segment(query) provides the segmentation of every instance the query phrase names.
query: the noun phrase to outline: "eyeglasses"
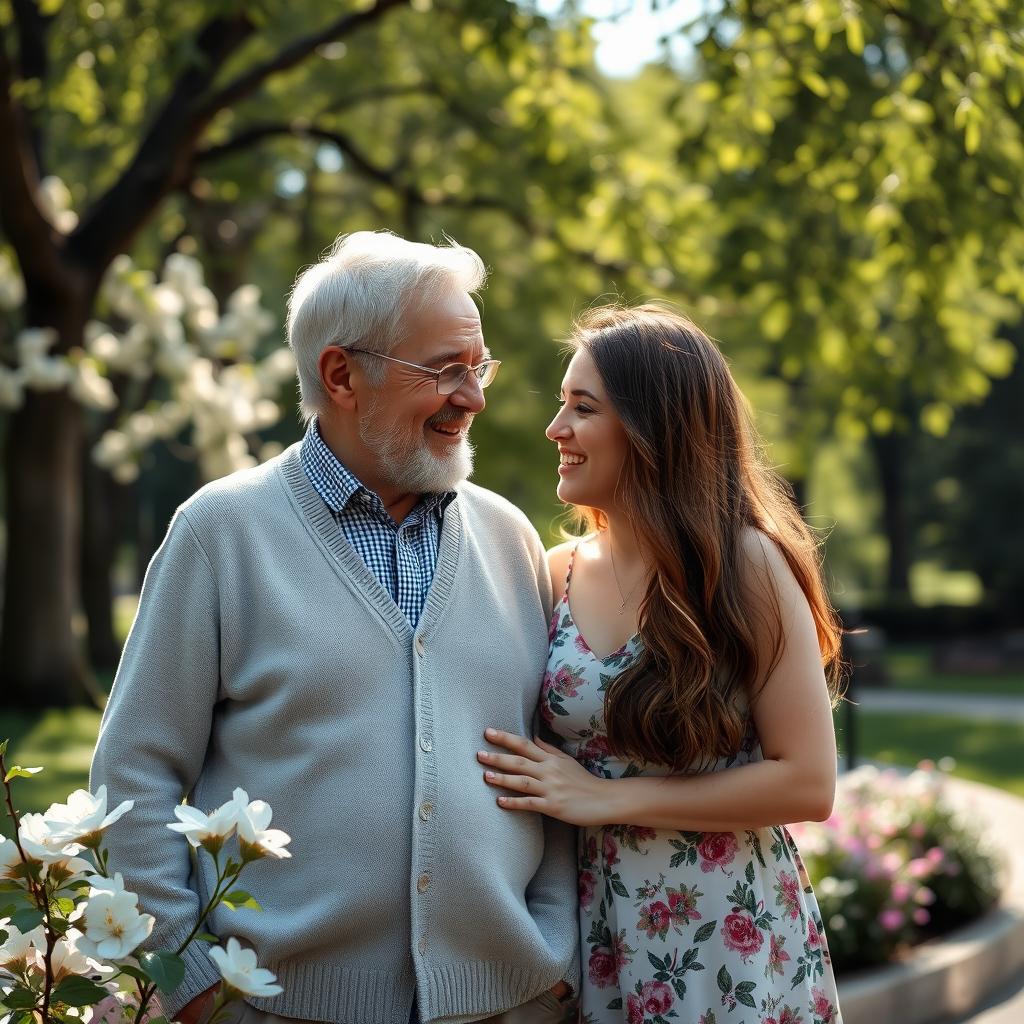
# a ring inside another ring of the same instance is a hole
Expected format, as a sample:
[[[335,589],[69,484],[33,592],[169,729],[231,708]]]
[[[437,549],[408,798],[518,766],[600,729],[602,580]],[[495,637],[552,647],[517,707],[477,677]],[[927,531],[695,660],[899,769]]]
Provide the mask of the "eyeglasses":
[[[369,355],[417,369],[424,374],[435,378],[438,394],[444,396],[451,395],[462,386],[468,375],[473,374],[482,389],[487,388],[493,381],[501,364],[499,360],[486,360],[475,366],[460,362],[447,364],[438,370],[375,352],[349,347],[345,351]]]

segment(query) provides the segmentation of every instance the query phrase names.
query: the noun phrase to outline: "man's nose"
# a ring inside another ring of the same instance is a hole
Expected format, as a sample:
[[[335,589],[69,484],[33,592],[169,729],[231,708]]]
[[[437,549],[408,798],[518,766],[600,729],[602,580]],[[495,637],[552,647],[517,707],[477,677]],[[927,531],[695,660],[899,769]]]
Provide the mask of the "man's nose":
[[[471,372],[457,390],[449,396],[449,402],[457,407],[462,408],[475,415],[485,409],[486,401],[479,379]]]

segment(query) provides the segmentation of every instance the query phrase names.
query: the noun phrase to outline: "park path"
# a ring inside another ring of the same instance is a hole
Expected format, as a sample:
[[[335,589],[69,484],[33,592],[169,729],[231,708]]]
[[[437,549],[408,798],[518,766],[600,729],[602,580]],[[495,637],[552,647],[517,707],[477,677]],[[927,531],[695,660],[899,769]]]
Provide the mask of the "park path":
[[[854,703],[863,710],[872,712],[893,713],[917,712],[952,715],[973,720],[995,720],[1024,723],[1024,698],[943,693],[922,691],[875,689],[864,687],[858,687],[853,697]],[[1017,1024],[1024,1024],[1023,1015]]]
[[[970,1015],[950,1020],[947,1024],[1022,1024],[1024,1020],[1024,974],[1020,974],[1007,985],[990,996],[983,1006]]]

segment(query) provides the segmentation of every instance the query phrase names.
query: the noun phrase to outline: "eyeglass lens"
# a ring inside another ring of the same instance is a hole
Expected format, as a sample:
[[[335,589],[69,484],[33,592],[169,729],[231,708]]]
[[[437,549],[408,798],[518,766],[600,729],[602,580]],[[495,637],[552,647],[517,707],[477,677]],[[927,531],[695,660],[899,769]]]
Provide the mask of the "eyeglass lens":
[[[485,388],[493,381],[498,367],[495,362],[486,362],[474,368],[462,363],[449,364],[442,368],[437,379],[437,389],[439,394],[444,395],[452,394],[461,387],[469,373],[473,372],[480,384],[481,388]]]

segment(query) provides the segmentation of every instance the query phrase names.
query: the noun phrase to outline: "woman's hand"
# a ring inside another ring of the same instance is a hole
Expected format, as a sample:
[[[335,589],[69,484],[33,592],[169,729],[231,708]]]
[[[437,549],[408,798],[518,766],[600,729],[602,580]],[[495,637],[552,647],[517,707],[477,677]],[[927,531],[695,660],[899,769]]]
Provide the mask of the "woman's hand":
[[[599,826],[607,823],[606,791],[609,781],[593,776],[574,759],[539,738],[533,742],[521,736],[487,728],[484,735],[488,741],[512,753],[478,752],[478,760],[488,768],[483,775],[487,783],[516,795],[499,795],[498,804],[505,809],[539,812],[568,823],[580,826]]]

